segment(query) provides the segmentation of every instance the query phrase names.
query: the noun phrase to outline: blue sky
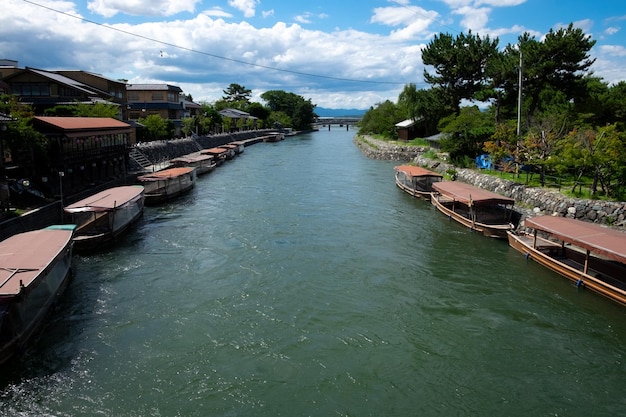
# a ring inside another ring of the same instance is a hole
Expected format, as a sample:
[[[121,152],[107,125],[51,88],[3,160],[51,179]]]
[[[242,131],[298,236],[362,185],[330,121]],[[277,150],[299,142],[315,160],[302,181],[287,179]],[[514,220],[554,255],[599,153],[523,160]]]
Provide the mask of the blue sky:
[[[321,107],[366,109],[388,99],[394,101],[406,83],[412,82],[425,87],[420,51],[441,31],[456,35],[467,31],[500,39],[500,46],[515,42],[520,33],[528,32],[540,39],[550,30],[573,24],[597,42],[592,51],[594,73],[611,84],[626,79],[626,0],[407,0],[82,0],[4,0],[0,17],[0,58],[17,60],[19,65],[43,69],[79,69],[95,72],[114,79],[127,79],[131,83],[167,83],[179,86],[197,101],[213,102],[219,99],[230,83],[238,83],[252,90],[254,101],[266,90],[280,89],[301,95]]]

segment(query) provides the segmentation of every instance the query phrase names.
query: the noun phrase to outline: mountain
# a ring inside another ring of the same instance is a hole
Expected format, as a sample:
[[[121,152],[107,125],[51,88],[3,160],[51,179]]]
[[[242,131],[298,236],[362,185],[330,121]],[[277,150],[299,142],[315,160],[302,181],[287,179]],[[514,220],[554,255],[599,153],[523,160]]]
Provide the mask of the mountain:
[[[314,112],[320,117],[362,117],[367,110],[351,109],[331,109],[319,107],[315,107]]]

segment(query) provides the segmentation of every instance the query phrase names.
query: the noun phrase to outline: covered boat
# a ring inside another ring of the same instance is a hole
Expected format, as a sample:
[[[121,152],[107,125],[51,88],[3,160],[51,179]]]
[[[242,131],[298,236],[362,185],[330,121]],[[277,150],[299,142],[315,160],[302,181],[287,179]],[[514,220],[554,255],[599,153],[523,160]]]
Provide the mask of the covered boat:
[[[497,238],[507,238],[507,231],[514,229],[513,209],[514,200],[500,195],[465,183],[454,181],[444,181],[431,184],[434,191],[431,197],[432,204],[440,211],[449,217],[475,231],[482,233],[486,236]]]
[[[229,143],[232,145],[235,145],[237,148],[235,150],[237,154],[243,153],[245,148],[245,142],[243,141],[234,141]]]
[[[76,225],[60,225],[14,235],[0,242],[0,364],[7,362],[14,354],[21,352],[43,324],[45,317],[65,288],[71,275],[72,241]]]
[[[195,186],[196,178],[196,169],[192,167],[177,167],[159,171],[138,177],[138,181],[145,187],[145,196],[146,204],[157,204],[172,199],[189,191]]]
[[[400,165],[395,167],[395,178],[397,186],[404,191],[413,196],[428,199],[430,199],[433,190],[432,183],[441,181],[443,177],[441,174],[431,171],[421,167],[409,165]]]
[[[228,149],[220,147],[215,147],[213,148],[205,149],[199,152],[202,154],[213,156],[217,165],[221,165],[226,159],[230,159],[230,155],[231,151]]]
[[[215,169],[216,165],[215,158],[211,155],[197,153],[199,154],[192,154],[186,155],[170,160],[170,163],[175,167],[192,167],[196,168],[196,174],[200,175],[211,172]]]
[[[71,223],[76,224],[77,228],[74,239],[76,251],[92,250],[100,248],[111,243],[142,216],[144,205],[144,187],[140,185],[131,185],[110,188],[65,207],[64,212],[71,216]]]
[[[510,246],[532,259],[581,286],[588,288],[622,305],[626,305],[626,233],[591,223],[569,218],[552,216],[540,216],[525,219],[524,225],[527,230],[519,233],[509,232],[508,239]]]

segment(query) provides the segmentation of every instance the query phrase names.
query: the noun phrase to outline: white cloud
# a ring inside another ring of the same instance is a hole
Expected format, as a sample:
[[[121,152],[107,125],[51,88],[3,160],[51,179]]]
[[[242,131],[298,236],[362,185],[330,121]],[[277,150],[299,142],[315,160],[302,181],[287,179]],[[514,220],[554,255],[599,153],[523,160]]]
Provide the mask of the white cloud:
[[[193,12],[197,3],[202,0],[93,0],[88,2],[87,8],[94,13],[107,17],[111,17],[119,13],[130,15],[157,16],[171,16],[183,12]]]
[[[408,7],[386,7],[374,8],[371,23],[377,23],[389,26],[396,27],[400,26],[402,28],[392,31],[392,37],[397,40],[406,40],[421,36],[424,37],[430,34],[428,29],[430,25],[434,23],[439,16],[438,12],[430,11],[414,6]]]
[[[228,4],[232,7],[236,8],[244,13],[244,17],[251,17],[255,16],[255,11],[256,5],[260,3],[260,0],[228,0]]]
[[[218,7],[214,7],[214,8],[209,9],[202,12],[202,14],[207,15],[205,16],[215,17],[230,18],[234,16],[232,14],[225,11],[222,8]]]
[[[265,18],[269,17],[274,16],[275,11],[273,10],[275,9],[270,9],[272,10],[263,11],[262,13],[262,17]]]
[[[489,20],[489,15],[493,9],[487,8],[477,8],[464,6],[453,11],[456,14],[462,15],[461,23],[464,28],[469,29],[475,32],[481,31],[486,25]]]

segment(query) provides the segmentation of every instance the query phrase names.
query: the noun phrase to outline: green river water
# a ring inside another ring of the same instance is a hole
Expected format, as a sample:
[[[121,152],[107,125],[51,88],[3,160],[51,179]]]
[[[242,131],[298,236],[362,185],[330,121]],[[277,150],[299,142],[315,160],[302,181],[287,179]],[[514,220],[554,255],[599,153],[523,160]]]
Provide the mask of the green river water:
[[[148,207],[138,225],[112,249],[94,256],[74,258],[75,275],[41,337],[14,366],[3,369],[0,379],[0,416],[38,416],[184,417],[203,416],[611,416],[626,415],[626,310],[545,270],[501,242],[472,233],[441,215],[428,203],[403,194],[394,184],[393,162],[366,159],[351,141],[356,132],[337,127],[276,142],[250,145],[242,155],[199,180],[193,193],[159,207]]]

